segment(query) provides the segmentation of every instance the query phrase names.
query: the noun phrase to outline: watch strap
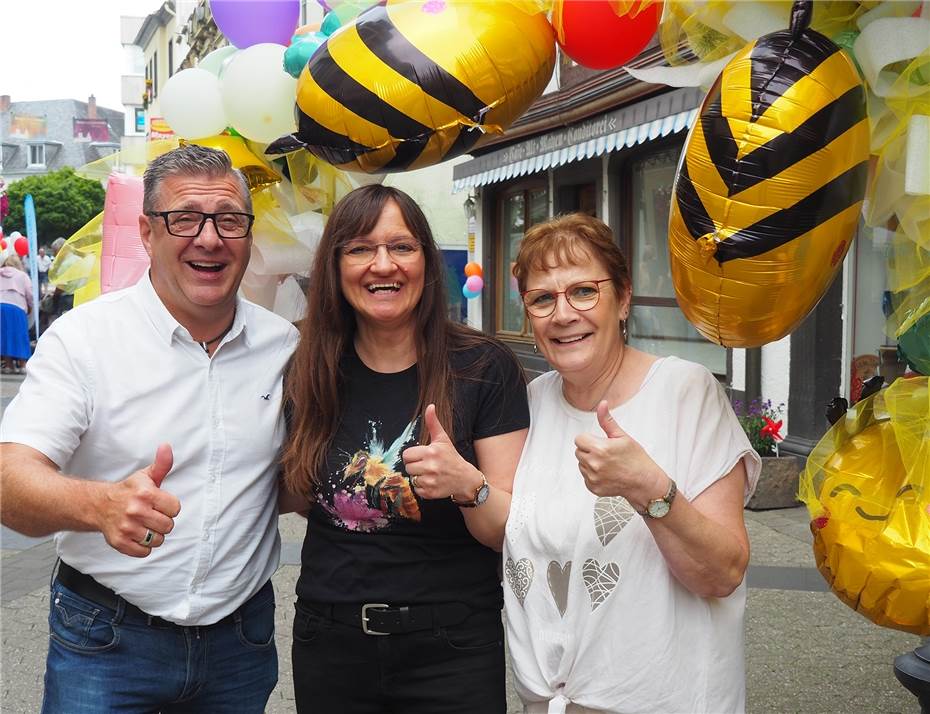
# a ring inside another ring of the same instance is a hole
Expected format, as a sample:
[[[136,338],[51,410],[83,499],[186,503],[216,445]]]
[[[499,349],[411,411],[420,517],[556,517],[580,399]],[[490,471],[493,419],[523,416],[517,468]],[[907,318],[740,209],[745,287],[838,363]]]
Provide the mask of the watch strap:
[[[665,516],[669,512],[656,516],[652,515],[649,510],[651,504],[659,502],[664,502],[670,508],[674,499],[677,494],[677,485],[675,481],[669,477],[669,487],[665,495],[661,498],[650,500],[646,505],[646,509],[640,512],[640,515],[647,518],[660,518]]]
[[[456,506],[466,508],[474,508],[483,503],[483,500],[479,502],[479,496],[483,489],[489,488],[489,484],[487,479],[483,473],[479,471],[483,482],[476,488],[473,498],[469,501],[459,501],[455,499],[454,495],[450,495],[450,499]]]

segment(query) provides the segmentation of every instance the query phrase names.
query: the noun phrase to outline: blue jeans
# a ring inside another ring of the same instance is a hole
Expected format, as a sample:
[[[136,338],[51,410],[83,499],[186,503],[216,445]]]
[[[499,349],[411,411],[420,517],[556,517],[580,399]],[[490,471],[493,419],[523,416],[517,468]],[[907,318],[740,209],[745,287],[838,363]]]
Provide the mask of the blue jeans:
[[[274,638],[274,592],[270,582],[231,616],[212,626],[149,625],[146,617],[126,611],[122,598],[115,611],[77,595],[56,580],[52,585],[49,620],[50,634],[42,713],[47,714],[98,714],[116,712],[179,714],[184,712],[261,714],[279,676]]]

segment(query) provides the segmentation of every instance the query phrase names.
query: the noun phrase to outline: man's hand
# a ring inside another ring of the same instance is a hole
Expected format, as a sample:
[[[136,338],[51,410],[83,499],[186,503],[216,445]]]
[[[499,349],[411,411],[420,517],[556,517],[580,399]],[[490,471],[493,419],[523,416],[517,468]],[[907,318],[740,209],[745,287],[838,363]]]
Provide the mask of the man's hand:
[[[164,542],[165,536],[173,530],[174,520],[180,510],[179,500],[171,494],[161,489],[162,482],[173,466],[173,453],[170,444],[163,444],[158,447],[153,464],[134,473],[123,481],[106,485],[100,503],[98,518],[98,527],[109,545],[121,553],[135,557],[145,557]],[[147,547],[141,544],[150,529],[155,536]]]
[[[483,482],[482,477],[478,469],[464,459],[457,451],[452,440],[438,419],[434,404],[429,404],[424,412],[424,423],[430,434],[430,444],[425,446],[416,446],[405,449],[402,455],[407,473],[411,476],[416,493],[422,498],[429,499],[448,498],[451,494],[461,501],[470,501]]]

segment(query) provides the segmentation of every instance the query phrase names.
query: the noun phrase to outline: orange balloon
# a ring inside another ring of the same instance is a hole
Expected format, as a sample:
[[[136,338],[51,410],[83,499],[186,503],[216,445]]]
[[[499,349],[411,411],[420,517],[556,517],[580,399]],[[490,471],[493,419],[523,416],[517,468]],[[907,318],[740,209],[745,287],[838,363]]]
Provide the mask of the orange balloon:
[[[311,34],[320,30],[321,24],[320,22],[311,22],[296,29],[293,34],[298,35]]]
[[[474,276],[483,276],[483,270],[481,265],[475,262],[470,262],[465,265],[464,270],[465,275],[469,277]]]

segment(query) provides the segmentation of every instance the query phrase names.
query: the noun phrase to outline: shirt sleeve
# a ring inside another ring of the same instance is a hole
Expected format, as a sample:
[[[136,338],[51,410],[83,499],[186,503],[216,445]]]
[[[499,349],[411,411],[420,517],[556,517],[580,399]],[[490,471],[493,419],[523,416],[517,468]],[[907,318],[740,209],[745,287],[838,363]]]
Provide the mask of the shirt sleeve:
[[[710,372],[701,366],[691,364],[689,369],[679,402],[678,445],[679,465],[685,467],[675,480],[690,501],[714,483],[728,474],[742,458],[747,474],[744,492],[744,504],[748,501],[754,491],[761,468],[761,462],[739,423],[722,386]]]
[[[93,410],[92,389],[93,374],[87,360],[80,359],[76,354],[83,342],[75,330],[64,330],[57,322],[39,339],[35,353],[27,363],[27,375],[16,396],[5,411],[0,426],[0,441],[26,445],[44,454],[60,468],[64,468],[80,442],[80,438],[89,426]],[[59,320],[70,324],[64,317]]]
[[[478,407],[473,432],[475,440],[520,430],[529,427],[529,412],[525,379],[521,367],[511,352],[502,346],[495,345],[488,348],[486,367],[481,376]]]

